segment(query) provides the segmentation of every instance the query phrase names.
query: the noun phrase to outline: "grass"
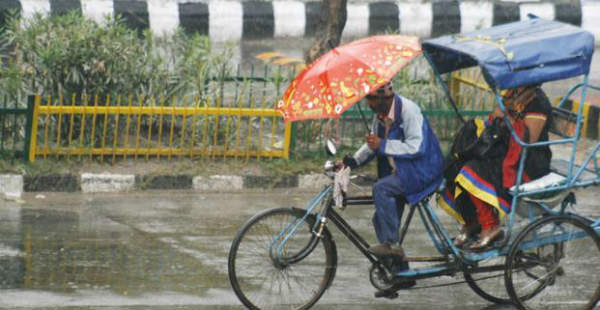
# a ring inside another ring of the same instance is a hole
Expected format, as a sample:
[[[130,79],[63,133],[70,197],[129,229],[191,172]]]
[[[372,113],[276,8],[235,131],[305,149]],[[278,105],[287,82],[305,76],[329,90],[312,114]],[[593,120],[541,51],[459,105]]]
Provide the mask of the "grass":
[[[13,161],[0,159],[0,173],[11,173],[29,175],[61,174],[102,173],[129,174],[156,175],[177,175],[181,174],[188,175],[264,175],[268,176],[301,174],[321,172],[325,158],[300,159],[285,160],[281,159],[263,159],[259,160],[253,159],[197,159],[191,160],[187,158],[167,160],[154,158],[147,160],[142,158],[117,161],[114,165],[102,163],[96,159],[73,159],[51,158],[37,160],[33,163],[25,164],[19,161]]]

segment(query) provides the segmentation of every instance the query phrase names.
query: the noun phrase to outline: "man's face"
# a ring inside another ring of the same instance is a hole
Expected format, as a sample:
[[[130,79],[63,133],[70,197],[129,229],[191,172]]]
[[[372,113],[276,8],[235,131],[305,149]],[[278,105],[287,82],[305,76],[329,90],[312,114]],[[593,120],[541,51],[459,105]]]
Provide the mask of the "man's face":
[[[388,113],[391,107],[393,96],[385,97],[381,97],[376,94],[372,95],[369,95],[366,97],[367,103],[371,110],[377,114],[382,114],[384,115]]]

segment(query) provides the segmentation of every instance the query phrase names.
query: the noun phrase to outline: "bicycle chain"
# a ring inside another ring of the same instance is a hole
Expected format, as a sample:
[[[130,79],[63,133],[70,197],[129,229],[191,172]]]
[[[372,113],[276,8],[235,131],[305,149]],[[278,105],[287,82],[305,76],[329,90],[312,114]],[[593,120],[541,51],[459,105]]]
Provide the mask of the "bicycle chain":
[[[450,282],[448,283],[424,286],[413,287],[405,289],[400,289],[403,290],[413,290],[431,288],[442,287],[467,283],[467,282],[468,281],[464,280],[462,281]],[[497,275],[484,277],[476,279],[474,279],[475,283],[477,281],[504,276],[502,273],[501,275]]]

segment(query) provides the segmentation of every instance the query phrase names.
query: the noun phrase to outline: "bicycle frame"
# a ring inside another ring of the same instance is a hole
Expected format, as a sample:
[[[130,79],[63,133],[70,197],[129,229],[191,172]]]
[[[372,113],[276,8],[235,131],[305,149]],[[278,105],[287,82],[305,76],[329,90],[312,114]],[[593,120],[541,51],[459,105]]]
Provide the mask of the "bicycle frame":
[[[329,185],[320,192],[307,204],[305,216],[287,225],[274,240],[271,249],[278,241],[276,260],[281,263],[292,263],[300,260],[310,253],[317,244],[323,230],[329,222],[333,223],[346,238],[374,265],[378,264],[383,265],[379,257],[368,252],[369,244],[342,216],[336,209],[332,198],[333,186]],[[450,275],[462,270],[464,265],[472,265],[478,261],[507,253],[495,250],[482,253],[463,253],[453,245],[452,239],[442,225],[439,219],[429,204],[429,196],[418,203],[410,206],[407,217],[400,233],[400,244],[402,244],[415,213],[417,212],[434,246],[442,256],[421,258],[418,261],[442,262],[444,264],[423,268],[405,270],[396,275],[415,279],[433,277],[441,275]],[[311,215],[317,217],[313,229],[313,237],[306,248],[293,257],[284,261],[282,251],[285,243]],[[359,196],[355,197],[347,197],[344,202],[344,206],[367,205],[373,205],[373,199],[369,196]],[[496,266],[473,267],[470,273],[487,272],[494,270],[503,270],[503,265]],[[316,213],[315,208],[324,203],[323,209]]]

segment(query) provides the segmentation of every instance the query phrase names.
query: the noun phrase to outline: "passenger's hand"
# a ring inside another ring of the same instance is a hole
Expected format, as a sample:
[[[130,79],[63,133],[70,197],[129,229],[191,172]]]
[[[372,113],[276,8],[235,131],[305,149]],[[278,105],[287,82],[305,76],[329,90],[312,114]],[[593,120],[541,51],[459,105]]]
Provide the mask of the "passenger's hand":
[[[366,142],[369,148],[375,151],[377,151],[379,148],[381,143],[381,139],[375,135],[373,134],[369,134],[367,135],[366,136]]]

